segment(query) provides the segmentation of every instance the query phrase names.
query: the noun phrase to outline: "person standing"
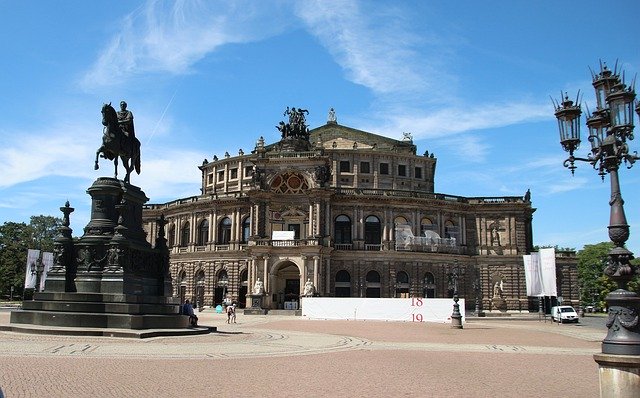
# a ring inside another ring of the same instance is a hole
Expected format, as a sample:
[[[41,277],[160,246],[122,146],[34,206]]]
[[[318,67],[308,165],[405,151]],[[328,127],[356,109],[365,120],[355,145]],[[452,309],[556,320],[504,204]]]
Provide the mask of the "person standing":
[[[227,323],[230,324],[233,316],[234,316],[234,309],[233,305],[228,305],[226,309],[227,315]]]

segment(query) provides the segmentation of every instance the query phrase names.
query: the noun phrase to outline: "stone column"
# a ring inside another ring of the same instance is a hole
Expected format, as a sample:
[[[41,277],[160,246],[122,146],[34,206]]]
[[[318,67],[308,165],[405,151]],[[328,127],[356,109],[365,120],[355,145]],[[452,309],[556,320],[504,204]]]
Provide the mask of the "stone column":
[[[307,220],[308,221],[305,234],[306,238],[310,238],[312,236],[313,226],[313,207],[312,203],[309,203],[308,207]],[[301,230],[301,234],[302,236],[302,232]]]
[[[319,202],[314,203],[315,209],[315,220],[313,233],[315,237],[316,236],[322,235],[321,230],[320,232],[321,216],[321,203]]]
[[[268,276],[269,276],[268,263],[269,257],[270,256],[266,255],[263,257],[264,261],[264,267],[263,274],[264,288],[266,293],[271,293],[271,289],[270,282]]]
[[[319,263],[320,257],[318,256],[314,256],[313,258],[314,262],[313,275],[313,282],[317,292],[318,290],[319,292]]]
[[[301,277],[299,282],[300,286],[300,291],[301,295],[304,290],[304,284],[305,284],[308,277],[307,274],[307,262],[308,256],[303,255],[301,256],[302,262],[302,264]]]
[[[331,272],[330,258],[328,258],[324,261],[326,261],[325,278],[326,282],[325,289],[324,289],[326,294],[329,295],[330,292]]]

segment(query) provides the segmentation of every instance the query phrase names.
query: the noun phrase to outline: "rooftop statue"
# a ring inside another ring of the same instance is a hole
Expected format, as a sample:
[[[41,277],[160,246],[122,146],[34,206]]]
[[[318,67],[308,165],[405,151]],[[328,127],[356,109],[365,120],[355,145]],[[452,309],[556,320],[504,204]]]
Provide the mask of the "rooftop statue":
[[[96,152],[94,170],[99,169],[98,158],[99,156],[106,159],[114,161],[115,171],[115,178],[117,178],[118,156],[121,159],[126,172],[124,179],[124,183],[129,183],[131,171],[135,169],[136,173],[140,174],[140,141],[134,136],[133,120],[133,116],[130,111],[126,111],[126,104],[123,100],[121,104],[122,111],[130,112],[128,116],[123,113],[123,119],[119,120],[119,115],[110,104],[104,104],[101,111],[102,115],[103,133],[102,144]],[[122,125],[126,126],[127,130],[123,130]]]
[[[305,114],[309,114],[308,110],[299,108],[297,110],[295,107],[291,108],[287,107],[283,115],[288,117],[288,123],[283,122],[282,120],[276,128],[282,133],[282,139],[293,138],[302,138],[308,140],[309,135],[308,131],[308,127],[306,124]]]
[[[329,113],[328,111],[327,123],[337,123],[336,113],[335,112],[334,108],[330,108]]]

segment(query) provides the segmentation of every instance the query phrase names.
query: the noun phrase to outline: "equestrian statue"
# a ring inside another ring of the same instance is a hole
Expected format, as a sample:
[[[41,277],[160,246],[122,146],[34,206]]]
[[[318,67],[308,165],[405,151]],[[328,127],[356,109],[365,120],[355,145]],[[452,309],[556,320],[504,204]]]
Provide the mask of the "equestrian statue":
[[[126,110],[126,104],[123,100],[121,103],[122,112],[116,112],[111,103],[103,105],[101,110],[102,116],[103,131],[102,144],[96,152],[96,156],[94,170],[99,169],[98,158],[100,157],[114,161],[115,169],[115,176],[116,180],[118,176],[118,158],[119,156],[126,171],[124,179],[124,183],[130,183],[130,177],[131,171],[135,169],[136,173],[140,174],[141,165],[140,160],[140,142],[135,136],[133,128],[133,116],[131,111]],[[118,117],[122,114],[122,118]]]

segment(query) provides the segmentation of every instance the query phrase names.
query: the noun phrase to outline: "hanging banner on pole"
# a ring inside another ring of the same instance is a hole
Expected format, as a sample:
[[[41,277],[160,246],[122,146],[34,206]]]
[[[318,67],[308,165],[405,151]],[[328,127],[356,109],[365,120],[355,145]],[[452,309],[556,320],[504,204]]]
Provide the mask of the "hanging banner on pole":
[[[555,250],[554,248],[545,248],[539,250],[543,291],[545,296],[557,296],[557,292]]]
[[[45,282],[46,280],[48,271],[52,268],[53,264],[53,253],[49,252],[43,252],[42,255],[42,262],[43,268],[40,283],[39,291],[44,291]]]
[[[527,296],[542,296],[543,294],[542,283],[541,279],[540,258],[538,253],[533,253],[530,255],[524,255],[523,257],[525,272],[525,280],[526,284]]]
[[[30,249],[28,251],[26,267],[25,279],[25,283],[24,288],[27,289],[35,289],[36,285],[36,277],[37,279],[36,272],[37,262],[40,255],[40,250]]]

